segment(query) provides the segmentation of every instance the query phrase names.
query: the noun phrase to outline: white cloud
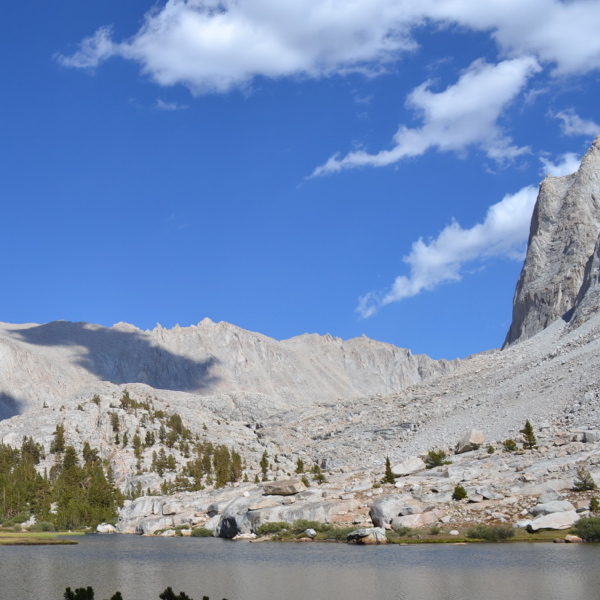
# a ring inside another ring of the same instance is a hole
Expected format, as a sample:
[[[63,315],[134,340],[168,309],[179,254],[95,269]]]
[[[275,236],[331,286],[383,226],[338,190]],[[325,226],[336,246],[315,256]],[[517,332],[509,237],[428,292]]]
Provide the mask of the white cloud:
[[[455,221],[443,229],[441,233],[433,240],[426,242],[421,238],[413,243],[410,254],[402,259],[410,267],[410,275],[397,277],[389,291],[383,292],[371,292],[360,298],[357,310],[363,319],[374,315],[380,307],[414,296],[424,291],[429,291],[446,282],[460,280],[462,268],[465,264],[476,260],[480,261],[499,256],[522,260],[529,233],[531,218],[538,191],[534,186],[527,186],[514,194],[505,196],[502,200],[489,208],[483,223],[479,223],[468,229],[464,229]]]
[[[60,63],[66,66],[85,69],[93,69],[109,58],[117,54],[117,48],[111,39],[112,31],[110,27],[100,27],[93,36],[86,38],[80,43],[78,51],[71,56],[57,55],[56,57]]]
[[[173,102],[165,101],[161,99],[156,99],[156,106],[159,110],[170,111],[168,112],[183,110],[187,109],[188,107],[187,105],[183,105]]]
[[[574,135],[595,136],[600,134],[600,125],[591,120],[583,119],[576,114],[574,110],[570,109],[556,113],[555,117],[561,121],[561,130],[563,134],[571,136]]]
[[[143,70],[161,85],[185,84],[195,93],[225,91],[248,84],[255,76],[276,77],[297,76],[319,77],[354,69],[375,72],[407,51],[417,49],[412,32],[426,23],[437,25],[458,25],[466,29],[487,32],[495,39],[501,52],[510,57],[536,56],[539,62],[553,65],[557,74],[582,73],[600,68],[600,3],[595,0],[486,0],[284,0],[169,0],[146,14],[142,27],[130,39],[120,42],[113,41],[110,28],[102,27],[92,36],[83,40],[75,54],[57,56],[64,65],[82,68],[95,67],[113,55],[138,62]]]
[[[421,17],[412,10],[410,4],[387,0],[186,0],[169,0],[164,6],[148,12],[141,29],[130,39],[121,43],[111,42],[109,29],[103,28],[90,38],[85,38],[74,55],[58,57],[63,64],[78,67],[96,66],[110,56],[116,55],[139,62],[143,70],[161,85],[185,84],[193,93],[222,92],[248,84],[256,75],[272,78],[298,75],[317,77],[351,69],[378,70],[401,53],[416,47],[410,36],[410,29]]]
[[[555,75],[589,72],[600,68],[600,3],[595,0],[526,0],[488,0],[484,2],[476,0],[423,0],[423,11],[432,19],[449,23],[456,23],[474,30],[489,31],[504,53],[511,56],[535,55],[540,62],[553,64]]]
[[[430,91],[431,82],[427,82],[413,90],[407,100],[407,105],[422,115],[423,125],[415,130],[402,125],[394,136],[394,148],[373,154],[361,150],[350,153],[342,158],[334,156],[313,172],[313,176],[320,175],[360,166],[387,166],[405,158],[421,155],[431,148],[436,148],[441,151],[461,151],[473,145],[484,150],[488,156],[496,160],[512,158],[529,150],[513,146],[510,139],[503,134],[497,123],[507,105],[516,97],[526,84],[528,78],[541,69],[537,62],[532,56],[504,61],[495,65],[478,60],[462,73],[457,83],[438,93]]]
[[[560,157],[559,162],[554,163],[547,159],[542,157],[540,160],[542,163],[544,173],[550,175],[558,177],[573,173],[578,170],[582,160],[574,153],[565,153]]]

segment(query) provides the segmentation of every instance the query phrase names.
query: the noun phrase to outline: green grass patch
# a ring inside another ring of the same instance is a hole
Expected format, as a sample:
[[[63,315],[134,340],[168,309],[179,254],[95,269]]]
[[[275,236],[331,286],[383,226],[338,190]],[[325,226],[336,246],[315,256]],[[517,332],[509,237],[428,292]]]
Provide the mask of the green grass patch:
[[[0,545],[68,545],[77,544],[76,540],[68,540],[56,533],[34,532],[36,533],[23,532],[19,533],[15,532],[6,532],[2,531],[0,534]]]
[[[476,525],[476,526],[469,528],[466,533],[466,537],[470,539],[476,539],[488,542],[495,542],[506,541],[514,537],[515,533],[513,528],[509,526],[500,526]]]

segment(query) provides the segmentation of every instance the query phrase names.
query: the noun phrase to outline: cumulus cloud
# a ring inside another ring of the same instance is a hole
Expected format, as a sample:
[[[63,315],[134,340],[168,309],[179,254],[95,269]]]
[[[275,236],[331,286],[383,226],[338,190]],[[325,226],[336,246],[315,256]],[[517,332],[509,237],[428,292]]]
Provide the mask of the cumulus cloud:
[[[564,135],[572,136],[576,135],[593,136],[600,134],[600,125],[591,120],[583,119],[576,114],[574,110],[570,109],[556,113],[555,117],[561,121],[561,130]]]
[[[111,40],[109,29],[103,28],[82,42],[74,55],[58,57],[63,64],[78,67],[95,66],[110,56],[117,55],[137,62],[160,85],[184,84],[195,93],[222,92],[248,84],[256,75],[272,78],[298,75],[317,77],[352,69],[377,70],[403,52],[416,47],[409,30],[422,18],[411,9],[412,1],[405,4],[387,0],[240,0],[168,0],[165,5],[148,12],[141,28],[131,39],[118,43]]]
[[[560,158],[558,162],[554,163],[547,159],[542,157],[540,160],[542,163],[544,173],[550,175],[559,177],[573,173],[578,170],[582,160],[574,153],[565,153]]]
[[[551,64],[556,74],[582,73],[600,68],[600,4],[595,0],[526,0],[402,0],[213,0],[169,0],[162,6],[157,6],[146,14],[142,27],[128,40],[117,42],[112,39],[110,28],[102,27],[93,35],[83,40],[74,54],[57,56],[64,65],[82,68],[95,67],[113,55],[139,62],[143,71],[161,85],[185,84],[195,93],[222,91],[247,84],[256,76],[277,77],[298,75],[316,77],[357,69],[377,71],[390,61],[396,61],[405,51],[417,48],[412,32],[427,23],[435,25],[456,25],[469,30],[488,32],[493,37],[502,53],[510,57],[536,56],[539,62]]]
[[[432,290],[443,283],[461,280],[463,265],[475,261],[484,261],[493,257],[502,256],[518,260],[523,259],[530,226],[531,217],[537,196],[538,190],[532,186],[526,186],[513,195],[508,195],[488,209],[484,221],[464,230],[455,220],[444,228],[437,238],[427,242],[421,238],[413,243],[410,254],[402,259],[409,266],[410,274],[397,277],[390,290],[383,292],[370,292],[359,299],[357,311],[362,318],[372,317],[383,306],[414,296],[424,291]]]
[[[600,29],[600,4],[595,0],[573,0],[565,2],[560,0],[489,0],[485,2],[474,0],[424,0],[423,10],[432,20],[454,23],[479,31],[489,31],[503,53],[513,56],[535,55],[539,61],[553,65],[555,75],[589,72],[600,68],[600,37],[597,33]]]
[[[498,120],[506,107],[521,91],[529,78],[541,69],[534,57],[525,57],[491,64],[478,60],[462,73],[457,83],[438,93],[431,91],[431,82],[424,83],[411,92],[406,104],[422,116],[423,124],[418,128],[400,127],[394,137],[394,147],[372,154],[362,150],[352,152],[343,157],[334,156],[313,172],[313,177],[359,166],[387,166],[405,158],[421,155],[431,148],[436,148],[441,151],[461,151],[471,146],[479,147],[490,157],[496,160],[512,158],[529,150],[512,145],[511,139],[503,134],[498,124]]]

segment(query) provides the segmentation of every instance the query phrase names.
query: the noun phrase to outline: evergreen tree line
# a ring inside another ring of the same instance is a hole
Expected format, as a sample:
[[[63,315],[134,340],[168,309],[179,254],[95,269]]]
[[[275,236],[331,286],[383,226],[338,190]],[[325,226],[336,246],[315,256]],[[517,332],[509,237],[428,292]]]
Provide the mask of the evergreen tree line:
[[[185,491],[196,491],[204,489],[205,485],[213,485],[218,488],[223,487],[227,484],[240,481],[243,475],[243,463],[240,453],[223,445],[214,445],[210,442],[197,442],[192,451],[194,458],[187,462],[181,474],[172,481],[163,483],[161,490],[164,494]],[[172,455],[167,455],[162,448],[158,453],[153,453],[153,469],[161,475],[166,470],[175,470],[176,465]]]
[[[43,447],[31,438],[25,437],[20,449],[0,444],[0,517],[4,523],[22,522],[33,514],[39,522],[50,524],[55,528],[71,528],[96,525],[115,517],[118,504],[122,501],[122,497],[107,476],[96,449],[92,449],[87,442],[84,446],[81,460],[73,446],[65,445],[63,428],[60,424],[56,429],[50,451],[57,455],[54,466],[47,472],[40,473],[36,467],[45,456]],[[54,502],[57,506],[56,510],[51,510]]]

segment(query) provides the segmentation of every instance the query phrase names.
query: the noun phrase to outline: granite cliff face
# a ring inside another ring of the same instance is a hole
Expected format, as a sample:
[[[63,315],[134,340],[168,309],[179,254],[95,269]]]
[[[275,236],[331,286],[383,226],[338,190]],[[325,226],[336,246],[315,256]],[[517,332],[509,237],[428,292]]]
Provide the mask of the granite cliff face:
[[[594,252],[600,230],[600,135],[581,161],[581,166],[576,173],[562,177],[549,176],[542,182],[533,215],[526,258],[515,292],[512,323],[505,341],[505,346],[531,337],[559,318],[570,319],[577,302],[582,300],[581,292],[587,265]]]

